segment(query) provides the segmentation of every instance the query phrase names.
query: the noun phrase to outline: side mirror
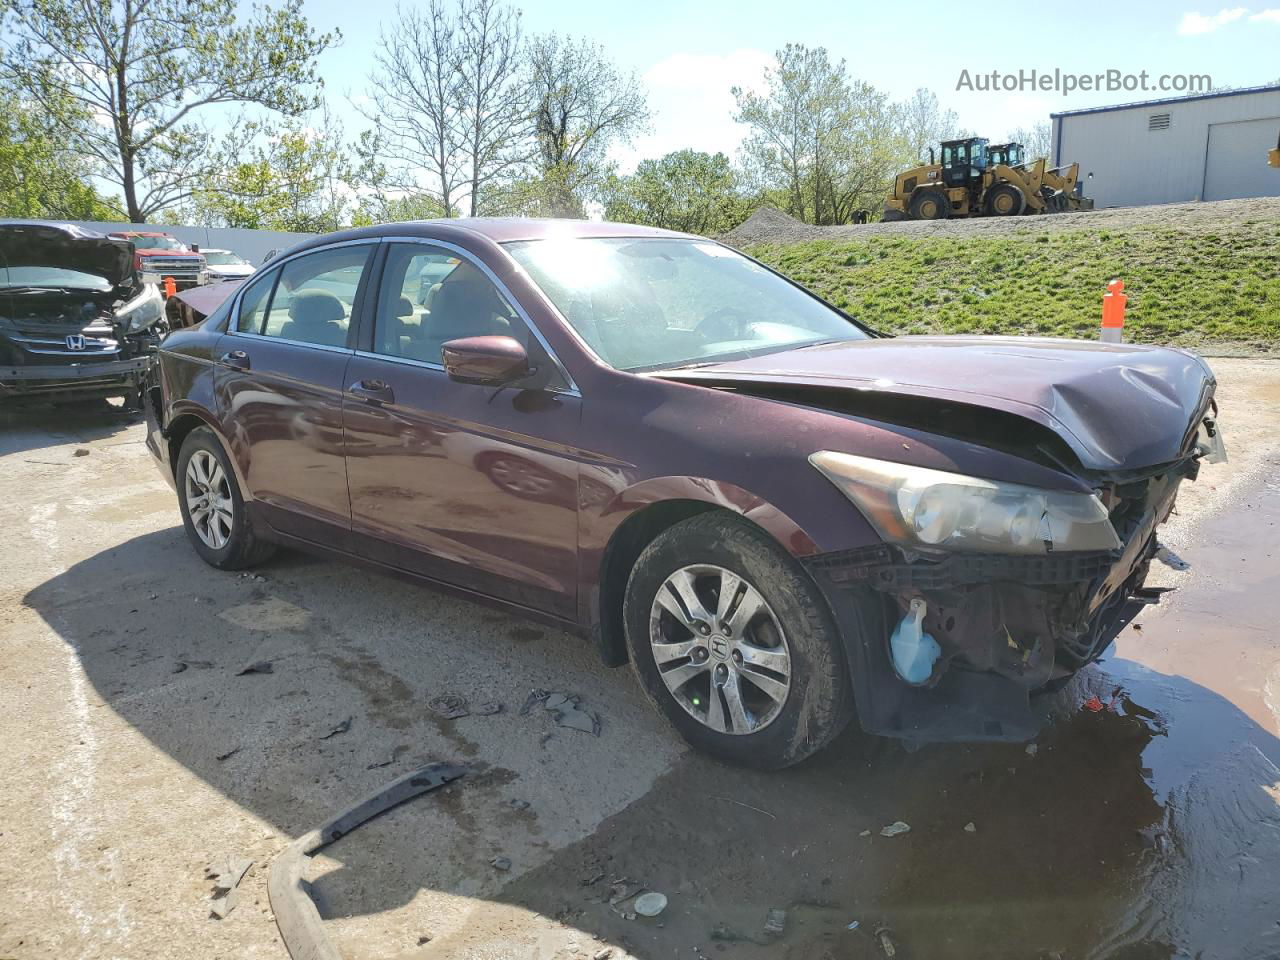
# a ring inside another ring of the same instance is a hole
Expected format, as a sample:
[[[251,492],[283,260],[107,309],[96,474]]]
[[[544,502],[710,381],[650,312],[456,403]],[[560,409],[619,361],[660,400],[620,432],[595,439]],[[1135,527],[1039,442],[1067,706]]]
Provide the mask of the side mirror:
[[[495,386],[507,384],[523,379],[532,373],[526,349],[513,337],[491,335],[461,338],[448,341],[442,345],[442,358],[444,367],[450,378],[459,382]]]

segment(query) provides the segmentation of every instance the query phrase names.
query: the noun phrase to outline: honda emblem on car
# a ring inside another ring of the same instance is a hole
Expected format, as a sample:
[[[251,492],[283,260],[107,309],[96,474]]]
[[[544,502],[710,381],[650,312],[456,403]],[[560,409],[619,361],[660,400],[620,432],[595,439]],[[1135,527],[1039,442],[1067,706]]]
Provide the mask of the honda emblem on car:
[[[72,351],[81,351],[85,349],[86,345],[86,337],[82,334],[73,334],[65,337],[65,342],[68,349]]]

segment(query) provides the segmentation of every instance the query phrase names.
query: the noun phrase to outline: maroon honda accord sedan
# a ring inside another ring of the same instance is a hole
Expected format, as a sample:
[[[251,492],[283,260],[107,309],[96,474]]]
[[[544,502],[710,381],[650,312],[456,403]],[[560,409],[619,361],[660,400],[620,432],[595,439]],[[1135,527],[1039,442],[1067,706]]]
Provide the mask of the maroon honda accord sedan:
[[[822,747],[855,716],[868,732],[912,740],[1025,740],[1038,729],[1030,698],[1100,656],[1139,604],[1155,598],[1143,582],[1180,483],[1195,477],[1200,459],[1222,457],[1211,371],[1197,355],[1174,349],[1027,338],[882,336],[753,260],[706,238],[609,223],[478,219],[384,225],[315,238],[273,259],[198,326],[172,332],[160,347],[146,393],[149,446],[174,486],[192,547],[213,567],[236,570],[262,561],[279,545],[326,551],[584,634],[611,666],[629,662],[646,695],[691,744],[725,760],[769,768],[789,765]]]

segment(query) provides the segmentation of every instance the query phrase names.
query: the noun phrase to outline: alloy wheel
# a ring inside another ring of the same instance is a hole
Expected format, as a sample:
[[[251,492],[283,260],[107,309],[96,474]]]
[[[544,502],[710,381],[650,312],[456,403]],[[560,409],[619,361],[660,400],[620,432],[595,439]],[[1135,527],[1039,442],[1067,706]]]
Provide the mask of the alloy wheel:
[[[184,485],[189,517],[197,534],[205,545],[219,551],[227,544],[233,530],[234,506],[228,478],[218,460],[207,450],[196,450],[188,460]]]
[[[666,688],[686,712],[718,733],[740,735],[758,732],[775,720],[785,704],[791,687],[791,657],[779,620],[758,590],[739,575],[714,564],[689,565],[670,574],[658,590],[650,612],[650,640],[655,663]]]

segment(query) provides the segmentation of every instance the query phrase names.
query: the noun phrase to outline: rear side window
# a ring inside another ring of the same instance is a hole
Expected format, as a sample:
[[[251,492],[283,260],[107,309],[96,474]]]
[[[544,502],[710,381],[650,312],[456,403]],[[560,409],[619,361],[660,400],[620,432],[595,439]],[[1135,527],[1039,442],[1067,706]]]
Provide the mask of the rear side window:
[[[262,333],[266,336],[322,346],[345,346],[361,281],[372,251],[372,244],[326,250],[302,256],[288,262],[280,270],[280,277],[271,299]]]
[[[242,294],[234,328],[236,331],[261,334],[270,295],[277,275],[274,271],[251,283]]]

